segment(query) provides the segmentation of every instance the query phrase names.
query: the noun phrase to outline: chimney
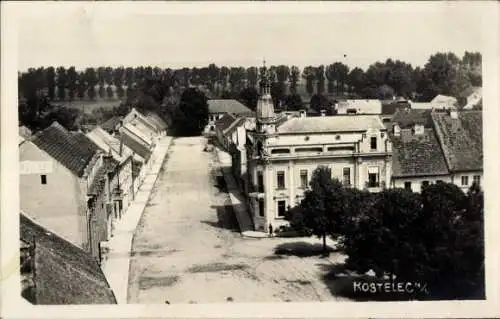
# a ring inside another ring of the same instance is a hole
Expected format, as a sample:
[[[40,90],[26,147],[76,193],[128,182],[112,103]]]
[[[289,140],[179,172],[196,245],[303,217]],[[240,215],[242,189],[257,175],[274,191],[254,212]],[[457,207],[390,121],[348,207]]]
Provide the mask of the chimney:
[[[396,123],[394,124],[393,125],[393,132],[394,136],[400,136],[401,132],[401,130],[400,126]]]
[[[458,114],[457,110],[452,108],[452,109],[449,110],[449,114],[452,120],[453,119],[458,119]]]

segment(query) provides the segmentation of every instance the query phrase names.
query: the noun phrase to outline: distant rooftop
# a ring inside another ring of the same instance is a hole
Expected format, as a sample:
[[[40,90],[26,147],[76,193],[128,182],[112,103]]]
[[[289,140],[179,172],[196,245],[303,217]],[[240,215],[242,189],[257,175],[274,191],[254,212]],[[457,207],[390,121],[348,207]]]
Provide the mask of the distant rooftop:
[[[385,127],[379,117],[375,115],[350,115],[344,116],[339,115],[335,116],[329,116],[297,118],[292,118],[286,121],[277,128],[278,133],[310,133],[333,132],[362,132],[368,129],[376,129],[385,130]]]
[[[401,131],[400,136],[391,136],[391,140],[393,144],[393,154],[392,158],[393,170],[393,176],[397,177],[414,176],[444,175],[448,174],[447,166],[438,140],[435,135],[434,130],[430,129],[425,129],[422,135],[414,135],[412,131],[407,129]]]
[[[482,111],[463,111],[458,113],[458,118],[454,119],[447,113],[432,113],[432,118],[436,131],[438,137],[442,146],[445,158],[447,162],[449,169],[453,171],[483,170],[483,164]]]
[[[226,113],[246,115],[251,115],[255,113],[250,109],[237,100],[231,99],[213,99],[207,101],[209,109],[210,114],[222,113]]]

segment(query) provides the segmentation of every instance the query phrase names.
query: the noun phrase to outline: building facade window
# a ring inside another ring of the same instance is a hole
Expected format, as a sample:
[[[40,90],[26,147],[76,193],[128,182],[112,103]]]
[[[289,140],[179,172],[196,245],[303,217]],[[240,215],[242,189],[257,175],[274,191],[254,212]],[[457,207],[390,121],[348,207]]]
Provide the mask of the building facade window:
[[[412,183],[408,181],[409,182],[405,182],[404,185],[404,189],[406,190],[410,190],[411,192],[412,188]]]
[[[45,175],[41,175],[41,184],[45,185],[46,183],[47,185],[47,176]]]
[[[461,179],[461,185],[464,186],[468,186],[469,183],[468,176],[462,176]]]
[[[371,137],[370,140],[370,149],[372,150],[376,150],[377,148],[377,138],[375,137]]]
[[[280,189],[284,189],[285,187],[285,172],[283,171],[278,171],[277,174],[277,188]]]
[[[263,174],[262,172],[258,172],[257,175],[257,180],[258,192],[263,193],[264,191],[264,183]]]
[[[379,168],[377,167],[369,167],[368,170],[368,187],[379,187],[380,183],[379,182]]]
[[[306,170],[300,170],[300,187],[303,188],[307,188],[308,184],[308,171]]]
[[[258,204],[259,216],[264,217],[264,198],[263,200],[262,198],[258,200]]]
[[[279,200],[277,203],[277,214],[278,218],[280,218],[285,217],[286,207],[286,201],[284,200]]]
[[[343,168],[343,184],[348,186],[351,185],[351,177],[350,168],[346,167],[347,168]]]
[[[481,180],[481,176],[479,175],[474,175],[473,178],[473,183],[474,183],[478,185],[480,185]]]

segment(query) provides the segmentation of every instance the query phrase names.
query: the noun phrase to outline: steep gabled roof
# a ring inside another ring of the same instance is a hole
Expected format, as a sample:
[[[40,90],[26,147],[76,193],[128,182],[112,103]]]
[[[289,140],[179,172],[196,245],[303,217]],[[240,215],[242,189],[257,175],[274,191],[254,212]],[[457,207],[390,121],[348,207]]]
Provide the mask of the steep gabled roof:
[[[120,122],[121,121],[123,120],[123,116],[114,116],[99,126],[103,129],[107,131],[113,131],[117,129],[118,129]]]
[[[75,174],[76,176],[81,177],[83,176],[85,169],[95,154],[101,150],[81,132],[69,132],[57,122],[53,122],[50,126],[34,135],[30,140],[33,143]]]
[[[35,245],[35,276],[34,280],[35,288],[35,304],[116,304],[116,299],[97,261],[88,253],[45,228],[21,213],[20,218],[20,238],[22,242],[31,246]]]
[[[433,129],[425,129],[422,135],[414,135],[412,131],[408,129],[402,129],[400,136],[391,136],[391,140],[393,144],[392,168],[394,177],[412,177],[438,175],[447,175],[448,171],[445,159],[438,140],[434,133]]]
[[[215,124],[216,128],[222,132],[224,132],[236,119],[236,117],[234,115],[226,113],[219,119],[215,122]]]
[[[150,149],[149,145],[133,132],[128,129],[127,126],[124,126],[119,129],[120,137],[125,145],[129,148],[136,154],[143,158],[143,159],[147,161],[152,153],[151,149]]]
[[[234,121],[233,122],[224,132],[225,135],[229,135],[236,131],[239,126],[244,125],[247,120],[247,119],[243,117],[239,117]]]
[[[457,118],[453,119],[449,114],[444,112],[438,113],[432,113],[432,118],[436,132],[438,138],[442,147],[447,164],[450,171],[464,171],[483,170],[483,164],[482,111],[463,111],[458,113]]]
[[[207,101],[210,114],[222,113],[226,113],[244,115],[250,115],[254,113],[254,112],[244,105],[238,101],[233,99],[213,99]]]
[[[132,155],[132,150],[123,143],[121,143],[119,139],[109,134],[104,130],[98,126],[93,130],[91,132],[87,133],[87,137],[93,141],[100,149],[107,153],[111,150],[111,153],[114,159],[121,163],[121,162],[125,161],[128,157]],[[120,153],[120,148],[121,150],[121,156]]]

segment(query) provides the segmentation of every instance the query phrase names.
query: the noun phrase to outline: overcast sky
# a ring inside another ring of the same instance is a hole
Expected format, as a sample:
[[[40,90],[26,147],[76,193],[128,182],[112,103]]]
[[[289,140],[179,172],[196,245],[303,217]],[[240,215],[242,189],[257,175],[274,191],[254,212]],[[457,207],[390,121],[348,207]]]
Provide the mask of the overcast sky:
[[[374,10],[316,13],[305,10],[260,14],[255,10],[250,14],[237,13],[225,14],[210,13],[198,14],[170,14],[165,10],[139,10],[134,15],[130,12],[112,16],[110,7],[91,6],[89,10],[68,6],[66,10],[31,10],[31,17],[20,20],[18,28],[18,66],[20,70],[41,66],[74,66],[80,69],[91,66],[132,66],[147,65],[163,67],[202,66],[212,63],[219,65],[238,66],[260,65],[264,56],[270,65],[282,64],[303,66],[325,64],[342,61],[351,66],[367,67],[371,63],[391,58],[404,60],[415,65],[423,65],[431,54],[440,51],[452,51],[460,56],[466,51],[481,51],[482,16],[480,10],[458,7],[435,7],[428,1],[426,7],[420,6],[420,10],[412,9],[413,4],[407,4],[407,9],[394,11]]]

